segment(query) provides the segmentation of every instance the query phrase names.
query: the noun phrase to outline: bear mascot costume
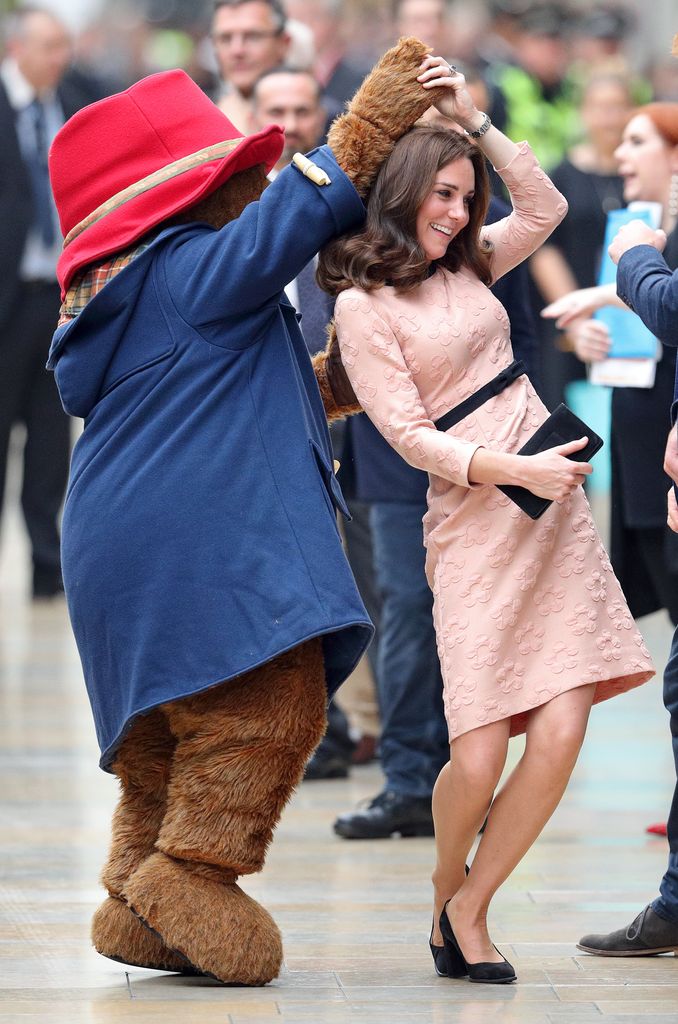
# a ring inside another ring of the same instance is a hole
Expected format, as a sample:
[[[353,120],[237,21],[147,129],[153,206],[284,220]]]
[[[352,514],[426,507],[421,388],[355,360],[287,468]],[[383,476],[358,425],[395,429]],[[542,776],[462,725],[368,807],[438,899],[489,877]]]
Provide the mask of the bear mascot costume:
[[[276,977],[282,964],[282,936],[268,912],[239,888],[237,877],[261,870],[278,819],[325,729],[327,700],[355,666],[373,632],[342,551],[335,510],[345,508],[333,471],[327,420],[359,410],[332,340],[311,362],[284,287],[328,240],[360,224],[365,215],[362,199],[396,140],[430,107],[430,93],[416,80],[428,48],[412,38],[390,50],[371,72],[321,148],[299,156],[269,185],[266,175],[279,158],[284,134],[276,125],[244,138],[182,71],[162,72],[80,111],[59,131],[50,154],[50,175],[65,240],[58,269],[63,303],[49,358],[65,410],[84,419],[84,430],[75,447],[63,520],[63,570],[67,600],[102,752],[100,767],[118,777],[121,795],[113,819],[110,855],[101,878],[109,895],[94,916],[92,938],[99,953],[126,964],[211,977],[225,983],[261,985]]]

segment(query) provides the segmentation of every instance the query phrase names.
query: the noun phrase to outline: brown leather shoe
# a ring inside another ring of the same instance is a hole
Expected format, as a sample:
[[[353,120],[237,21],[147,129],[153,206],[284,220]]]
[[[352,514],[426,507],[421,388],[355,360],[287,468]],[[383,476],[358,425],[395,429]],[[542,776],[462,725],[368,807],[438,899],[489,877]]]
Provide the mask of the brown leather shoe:
[[[377,741],[374,736],[367,734],[363,734],[358,741],[352,754],[351,760],[354,765],[361,765],[369,763],[375,759],[377,747]]]
[[[666,920],[655,913],[649,904],[634,920],[630,925],[606,935],[590,934],[583,937],[577,945],[578,949],[596,955],[625,957],[654,955],[670,952],[678,953],[678,923]]]

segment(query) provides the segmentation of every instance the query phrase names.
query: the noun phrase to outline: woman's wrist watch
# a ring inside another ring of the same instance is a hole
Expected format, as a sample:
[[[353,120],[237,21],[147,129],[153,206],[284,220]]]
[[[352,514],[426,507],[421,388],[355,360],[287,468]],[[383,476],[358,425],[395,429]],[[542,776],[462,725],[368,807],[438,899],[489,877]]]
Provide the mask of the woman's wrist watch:
[[[470,137],[476,139],[481,138],[489,129],[492,125],[491,119],[487,113],[483,113],[483,120],[478,128],[470,131],[466,129],[466,134]]]

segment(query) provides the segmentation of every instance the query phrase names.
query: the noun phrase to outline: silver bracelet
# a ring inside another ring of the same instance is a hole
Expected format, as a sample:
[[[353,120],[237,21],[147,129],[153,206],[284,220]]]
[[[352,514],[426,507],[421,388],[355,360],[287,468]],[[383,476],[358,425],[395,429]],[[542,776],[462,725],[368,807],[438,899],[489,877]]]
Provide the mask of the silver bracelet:
[[[489,129],[492,125],[491,119],[487,113],[484,114],[484,119],[479,128],[473,131],[466,131],[466,134],[470,137],[476,139],[481,138]]]

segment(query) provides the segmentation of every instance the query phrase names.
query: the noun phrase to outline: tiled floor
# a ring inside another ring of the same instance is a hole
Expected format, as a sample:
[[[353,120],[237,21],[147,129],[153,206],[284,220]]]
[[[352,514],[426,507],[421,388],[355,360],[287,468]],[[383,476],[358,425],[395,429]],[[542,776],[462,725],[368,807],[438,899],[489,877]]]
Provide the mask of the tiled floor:
[[[97,753],[79,666],[62,602],[32,605],[26,598],[25,545],[15,515],[7,516],[0,559],[0,1021],[64,1024],[204,1024],[280,1024],[368,1024],[481,1024],[496,1020],[509,1024],[678,1024],[678,959],[671,956],[632,961],[586,957],[575,950],[576,939],[585,932],[626,924],[654,893],[666,862],[666,840],[645,836],[643,826],[666,815],[674,772],[659,681],[594,710],[588,740],[565,800],[538,842],[497,899],[491,917],[494,938],[518,968],[519,984],[501,989],[435,978],[427,947],[432,841],[420,839],[351,843],[332,836],[334,814],[377,792],[381,781],[378,767],[356,769],[349,781],[305,783],[285,813],[264,874],[245,880],[245,888],[270,908],[284,931],[286,970],[275,983],[263,989],[240,989],[129,968],[99,957],[88,945],[89,918],[102,895],[96,878],[106,851],[108,821],[115,798],[115,782],[97,770]],[[658,616],[644,624],[658,662],[666,656],[670,634],[667,622]]]

